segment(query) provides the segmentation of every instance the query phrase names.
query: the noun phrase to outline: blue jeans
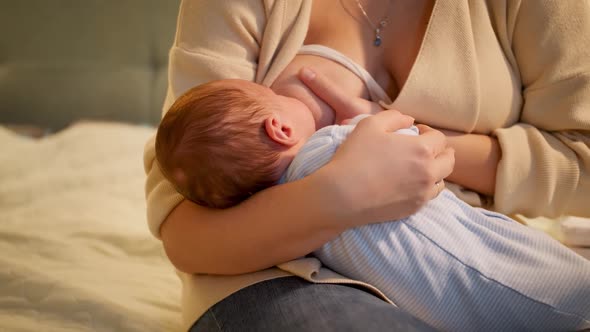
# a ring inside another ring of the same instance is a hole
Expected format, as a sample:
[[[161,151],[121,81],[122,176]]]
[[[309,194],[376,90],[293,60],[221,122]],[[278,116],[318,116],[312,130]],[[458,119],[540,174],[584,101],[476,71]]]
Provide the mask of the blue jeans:
[[[285,277],[258,283],[234,293],[208,310],[191,328],[189,332],[234,331],[277,331],[284,332],[307,331],[434,331],[429,326],[408,314],[361,289],[350,286],[330,284],[314,284],[296,277]]]

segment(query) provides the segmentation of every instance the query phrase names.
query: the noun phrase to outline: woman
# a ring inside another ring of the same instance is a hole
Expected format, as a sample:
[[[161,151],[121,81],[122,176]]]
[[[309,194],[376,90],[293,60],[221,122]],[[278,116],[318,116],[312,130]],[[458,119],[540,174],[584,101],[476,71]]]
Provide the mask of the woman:
[[[589,71],[587,39],[589,28],[586,2],[535,3],[504,1],[338,1],[273,0],[221,1],[186,0],[181,4],[176,40],[171,52],[169,93],[164,109],[180,94],[196,84],[219,78],[244,78],[267,85],[292,85],[296,69],[284,71],[302,44],[322,44],[338,50],[365,67],[395,102],[391,106],[423,123],[446,130],[447,140],[438,131],[426,131],[411,144],[396,144],[396,138],[386,132],[407,126],[412,120],[393,112],[384,112],[380,119],[358,127],[329,165],[302,181],[272,188],[233,209],[221,211],[208,210],[183,200],[164,179],[154,162],[153,140],[146,145],[148,219],[152,233],[161,238],[172,263],[183,272],[185,321],[189,327],[200,316],[194,330],[205,330],[216,325],[256,330],[317,330],[321,329],[376,330],[427,328],[364,290],[348,286],[311,284],[294,278],[275,278],[296,275],[308,280],[355,284],[321,267],[313,257],[280,265],[281,269],[271,267],[303,256],[348,228],[376,221],[408,216],[441,190],[436,183],[451,173],[453,157],[447,142],[456,152],[456,167],[447,179],[461,185],[470,202],[493,196],[495,209],[505,213],[554,216],[564,213],[590,215],[582,200],[589,192]],[[355,107],[325,86],[313,87],[324,101],[300,86],[300,98],[312,98],[319,106],[318,122],[331,120],[329,108]],[[338,83],[343,92],[358,93],[358,86],[349,86],[346,70],[312,62],[306,63]],[[344,187],[331,180],[344,177],[352,180]],[[366,194],[349,190],[362,184],[368,187]]]

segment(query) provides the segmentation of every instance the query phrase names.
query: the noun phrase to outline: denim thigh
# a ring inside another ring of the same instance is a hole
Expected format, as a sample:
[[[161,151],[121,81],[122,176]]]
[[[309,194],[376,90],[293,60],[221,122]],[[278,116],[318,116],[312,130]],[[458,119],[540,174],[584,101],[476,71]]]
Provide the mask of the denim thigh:
[[[283,332],[304,331],[433,331],[429,326],[368,292],[352,286],[332,284],[313,284],[297,277],[284,277],[258,283],[238,291],[210,308],[191,328],[189,332],[214,331],[279,331]]]

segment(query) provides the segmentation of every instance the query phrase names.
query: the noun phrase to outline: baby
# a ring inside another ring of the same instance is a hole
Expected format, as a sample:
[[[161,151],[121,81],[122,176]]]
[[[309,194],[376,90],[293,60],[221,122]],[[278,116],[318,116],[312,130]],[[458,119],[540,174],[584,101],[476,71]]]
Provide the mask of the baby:
[[[528,228],[500,214],[468,206],[449,191],[445,190],[415,214],[402,220],[373,224],[348,230],[313,253],[323,264],[344,275],[376,286],[398,306],[438,329],[447,330],[576,330],[590,327],[590,263],[546,235]],[[163,173],[185,197],[201,205],[218,208],[229,208],[268,186],[300,179],[326,164],[360,119],[356,117],[348,125],[332,125],[316,130],[313,116],[307,106],[296,99],[275,94],[271,89],[246,81],[221,79],[191,89],[177,100],[162,120],[156,138],[156,156]]]

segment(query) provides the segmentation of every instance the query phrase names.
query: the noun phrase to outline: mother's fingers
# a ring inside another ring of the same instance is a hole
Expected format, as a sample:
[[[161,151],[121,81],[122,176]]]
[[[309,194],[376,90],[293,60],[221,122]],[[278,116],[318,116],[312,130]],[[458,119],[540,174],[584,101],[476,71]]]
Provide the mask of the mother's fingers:
[[[316,72],[307,67],[303,67],[299,73],[300,80],[316,95],[334,109],[342,109],[348,105],[351,97],[338,88],[338,85],[333,82],[321,73]]]
[[[429,193],[431,198],[435,197],[441,192],[444,185],[443,179],[449,176],[452,172],[455,164],[454,149],[448,146],[447,143],[446,136],[441,132],[425,125],[418,125],[420,133],[419,139],[421,140],[424,147],[426,148],[432,159],[429,167],[431,176],[436,180],[434,188],[430,189]]]
[[[444,150],[436,156],[432,163],[432,175],[435,179],[439,179],[441,180],[447,177],[452,173],[454,166],[455,161],[454,154],[454,149],[449,147]]]
[[[386,132],[392,132],[401,129],[407,128],[411,126],[414,122],[414,118],[403,114],[396,110],[384,110],[370,117],[368,117],[360,121],[358,125],[361,126],[369,125],[374,126],[376,130],[380,130]]]
[[[421,139],[425,145],[429,150],[432,156],[437,156],[447,148],[447,144],[446,137],[443,133],[428,126],[422,124],[418,124],[417,126],[419,130]]]
[[[445,187],[445,183],[444,180],[439,180],[441,181],[436,182],[432,187],[429,194],[431,199],[436,197],[443,191]]]

